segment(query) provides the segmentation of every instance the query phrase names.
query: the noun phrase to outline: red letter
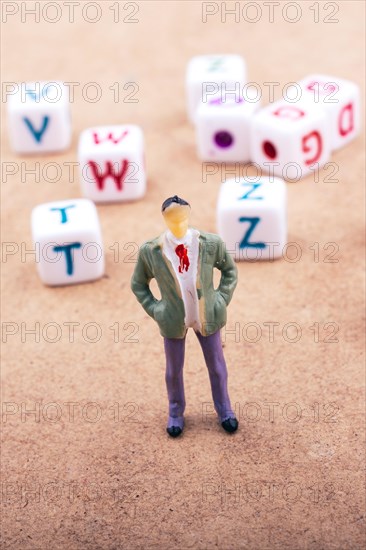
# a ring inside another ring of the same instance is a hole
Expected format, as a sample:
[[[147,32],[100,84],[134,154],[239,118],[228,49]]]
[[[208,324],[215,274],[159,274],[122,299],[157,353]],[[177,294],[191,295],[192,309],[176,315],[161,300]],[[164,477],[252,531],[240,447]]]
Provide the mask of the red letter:
[[[123,182],[127,172],[129,164],[127,160],[122,160],[122,167],[120,172],[114,171],[112,162],[108,161],[106,163],[106,170],[104,174],[102,174],[97,163],[93,161],[89,161],[88,164],[90,167],[94,178],[97,183],[97,186],[100,191],[103,191],[104,187],[104,182],[107,177],[111,177],[114,181],[118,190],[121,191]]]
[[[277,109],[277,110],[273,112],[273,115],[285,118],[291,118],[292,120],[296,120],[300,118],[306,114],[301,110],[293,106],[282,106]]]
[[[316,150],[315,155],[307,160],[305,160],[305,164],[309,166],[316,162],[320,157],[322,152],[322,140],[321,136],[318,131],[313,131],[302,138],[302,149],[304,153],[311,151],[311,147],[307,144],[311,139],[315,138],[316,142]]]
[[[101,140],[96,132],[93,133],[93,136],[95,144],[99,144],[103,141],[109,140],[113,142],[114,144],[118,144],[121,140],[125,138],[128,133],[128,130],[125,130],[119,138],[115,138],[112,133],[111,131],[106,138],[102,139]]]
[[[312,81],[306,88],[309,90],[314,91],[314,87],[317,83],[319,89],[319,93],[325,94],[326,93],[330,93],[335,92],[336,88],[333,83],[321,82],[316,81]]]
[[[338,126],[340,135],[345,136],[351,132],[354,128],[354,115],[353,104],[349,103],[341,109],[339,116],[339,124]],[[343,124],[344,120],[344,115],[347,114],[348,112],[348,126]]]

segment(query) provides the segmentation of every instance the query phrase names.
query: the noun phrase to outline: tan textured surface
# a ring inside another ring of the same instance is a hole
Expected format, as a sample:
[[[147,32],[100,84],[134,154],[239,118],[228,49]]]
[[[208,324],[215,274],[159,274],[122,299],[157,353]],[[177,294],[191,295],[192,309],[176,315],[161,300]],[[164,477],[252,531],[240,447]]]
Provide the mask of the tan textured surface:
[[[248,339],[254,338],[253,322],[259,325],[263,334],[256,344],[227,333],[225,350],[230,372],[231,398],[240,410],[240,431],[233,437],[225,436],[212,415],[204,422],[201,416],[202,403],[211,401],[207,373],[194,335],[188,337],[185,374],[187,401],[186,431],[182,440],[169,440],[165,433],[166,403],[162,342],[155,324],[145,315],[128,288],[133,265],[126,260],[135,247],[123,248],[128,243],[139,243],[161,232],[160,203],[173,192],[189,199],[193,208],[193,224],[208,231],[215,231],[215,205],[221,174],[202,182],[201,165],[195,154],[193,130],[186,121],[183,80],[187,60],[196,53],[238,52],[247,58],[250,78],[258,83],[294,81],[315,70],[364,82],[364,2],[339,2],[338,23],[326,25],[324,4],[320,3],[320,22],[315,24],[310,2],[301,2],[303,17],[297,24],[290,24],[276,11],[275,24],[268,23],[268,8],[263,6],[263,18],[253,25],[244,21],[222,23],[217,15],[201,23],[201,2],[141,2],[137,24],[113,23],[109,2],[102,2],[102,19],[95,25],[82,21],[76,6],[74,23],[68,24],[65,6],[59,23],[21,23],[19,13],[3,24],[3,81],[55,79],[85,83],[97,81],[104,91],[101,101],[89,104],[76,89],[73,107],[73,148],[56,157],[17,159],[10,153],[3,126],[3,162],[25,162],[28,169],[35,163],[60,162],[63,176],[55,184],[29,176],[21,183],[20,172],[3,183],[2,240],[30,246],[29,219],[31,208],[40,202],[79,196],[78,180],[71,182],[64,162],[75,161],[78,132],[90,125],[131,121],[142,125],[146,133],[149,186],[146,199],[136,204],[99,207],[107,254],[107,277],[94,284],[54,290],[41,287],[31,255],[23,261],[19,252],[3,263],[3,322],[16,323],[20,330],[3,345],[3,401],[20,408],[2,424],[3,517],[2,532],[4,548],[19,549],[213,548],[226,549],[359,549],[364,545],[363,426],[363,230],[364,144],[362,136],[331,159],[339,165],[338,183],[327,183],[323,171],[317,184],[310,177],[289,186],[289,239],[302,247],[301,261],[239,265],[240,282],[229,312],[228,328],[248,329]],[[118,81],[139,83],[138,103],[114,103],[109,86]],[[298,343],[287,343],[282,334],[284,325],[296,321],[303,332]],[[103,332],[99,343],[87,343],[81,330],[89,323],[98,323]],[[338,243],[337,263],[325,263],[324,245]],[[325,343],[327,322],[339,325],[338,343]],[[33,408],[41,404],[40,418],[20,416],[21,407]],[[20,333],[40,322],[40,341]],[[59,324],[62,338],[54,344],[47,341],[55,335],[46,323]],[[127,322],[138,325],[137,343],[129,342]],[[277,322],[273,342],[269,342],[267,322]],[[114,343],[111,325],[120,326],[120,343]],[[67,323],[76,322],[74,342],[70,342]],[[314,342],[313,323],[319,323],[321,342]],[[320,245],[320,262],[314,262],[313,243]],[[59,419],[51,422],[56,405],[44,407],[51,402],[59,406]],[[114,262],[113,243],[119,243],[120,258]],[[73,420],[69,412],[67,402],[76,402]],[[273,421],[269,420],[270,401],[275,403]],[[303,417],[291,423],[299,407]],[[102,413],[99,421],[91,422],[96,411]],[[119,402],[120,420],[114,417]]]

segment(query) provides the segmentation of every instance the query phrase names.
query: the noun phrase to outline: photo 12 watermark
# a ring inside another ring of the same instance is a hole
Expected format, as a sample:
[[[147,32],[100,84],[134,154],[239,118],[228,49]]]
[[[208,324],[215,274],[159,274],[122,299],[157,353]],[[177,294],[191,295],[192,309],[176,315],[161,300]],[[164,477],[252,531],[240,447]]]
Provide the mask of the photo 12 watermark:
[[[202,183],[208,183],[212,179],[216,181],[219,178],[220,183],[224,183],[229,178],[239,182],[243,179],[248,183],[254,184],[260,182],[261,178],[268,177],[270,182],[275,181],[275,171],[281,163],[274,161],[264,161],[262,166],[255,162],[251,161],[245,164],[237,162],[233,163],[223,162],[208,161],[202,163],[201,174],[201,179]],[[282,178],[291,183],[295,183],[304,177],[307,177],[315,183],[330,184],[336,184],[340,181],[338,176],[340,167],[337,163],[332,161],[320,166],[318,162],[309,165],[310,175],[308,172],[305,174],[302,166],[297,162],[292,161],[283,165],[281,169],[281,174]],[[10,166],[9,171],[14,170]]]
[[[108,343],[121,344],[134,344],[139,343],[139,339],[138,335],[140,328],[136,322],[132,321],[126,321],[124,322],[116,321],[106,327],[100,323],[95,321],[84,322],[74,321],[65,321],[60,323],[53,320],[48,322],[30,321],[26,322],[4,321],[1,324],[1,340],[3,344],[10,343],[16,341],[22,344],[38,344],[42,343],[55,344],[59,342],[74,344],[82,343],[87,344],[96,344],[105,339]]]
[[[53,161],[42,163],[38,161],[23,161],[19,162],[11,161],[5,161],[1,163],[2,184],[7,184],[15,182],[25,184],[35,183],[38,184],[56,184],[62,180],[63,185],[72,184],[81,180],[92,190],[96,190],[101,193],[104,192],[110,181],[115,190],[121,192],[126,184],[138,184],[139,178],[144,176],[144,171],[139,163],[131,161],[120,162],[106,161],[102,164],[91,160],[85,163],[73,161],[65,161],[61,163]]]
[[[51,401],[47,402],[39,401],[3,401],[1,405],[1,422],[5,425],[14,425],[15,422],[41,424],[39,423],[55,424],[59,423],[66,424],[96,424],[102,422],[129,423],[138,423],[141,421],[139,405],[135,402],[131,401],[124,403],[115,402],[111,404],[101,403],[97,401]]]
[[[319,423],[334,424],[340,422],[340,408],[338,404],[332,401],[325,403],[315,402],[306,405],[295,401],[289,401],[285,403],[277,401],[258,401],[234,402],[233,411],[237,419],[246,423],[284,423],[295,424],[299,423],[314,424],[321,424]],[[216,418],[217,413],[212,402],[203,402],[201,407],[202,411],[201,419],[203,423],[212,422],[212,418]],[[226,412],[231,415],[231,410]]]
[[[282,84],[278,81],[271,81],[259,82],[251,81],[244,84],[238,81],[232,82],[204,81],[201,85],[201,98],[202,103],[214,103],[220,105],[227,105],[245,102],[255,104],[265,100],[265,102],[270,104],[277,101],[276,97],[289,104],[295,104],[305,99],[310,100],[316,104],[335,104],[339,103],[339,93],[340,87],[338,83],[333,81],[328,81],[324,80],[307,83],[306,87],[301,83],[292,81]]]
[[[1,20],[3,24],[14,22],[19,22],[25,24],[37,23],[56,24],[59,22],[67,22],[73,24],[80,20],[92,26],[102,21],[117,24],[136,24],[140,22],[141,3],[134,1],[87,1],[34,1],[26,0],[24,1],[5,1],[1,2]]]
[[[214,22],[243,24],[245,23],[254,24],[263,22],[273,24],[284,22],[292,25],[298,23],[306,18],[314,23],[337,24],[340,20],[340,6],[339,2],[316,2],[308,1],[304,2],[264,1],[203,1],[201,5],[201,19],[203,23],[207,23]]]
[[[121,103],[134,104],[139,103],[139,97],[140,87],[138,83],[130,80],[124,81],[117,81],[110,83],[103,83],[95,81],[86,82],[72,81],[48,81],[24,82],[2,81],[1,86],[1,99],[2,103],[8,103],[12,97],[22,104],[35,105],[40,104],[51,105],[66,100],[71,104],[82,101],[90,104],[94,104],[109,98],[113,99],[113,103]]]
[[[4,506],[20,508],[31,507],[42,505],[73,505],[102,502],[109,505],[118,504],[124,514],[124,519],[136,517],[141,488],[130,483],[102,483],[94,481],[89,474],[86,479],[78,480],[65,480],[51,477],[46,481],[40,481],[33,477],[25,479],[12,479],[12,475],[1,483],[1,501]]]
[[[235,505],[268,504],[290,506],[300,503],[311,505],[326,505],[337,499],[337,488],[336,483],[310,480],[305,480],[301,482],[295,481],[285,481],[277,479],[243,479],[229,484],[222,481],[213,482],[209,480],[202,483],[202,487],[201,500],[203,505],[215,505],[219,506],[228,505]]]
[[[281,343],[296,344],[304,338],[308,342],[327,344],[338,344],[340,341],[339,337],[340,333],[340,326],[337,322],[333,321],[320,322],[316,321],[303,325],[293,320],[288,322],[270,321],[259,322],[255,321],[241,322],[243,321],[231,321],[230,326],[226,325],[221,329],[221,337],[223,344],[228,342],[256,344],[260,342],[267,344]]]

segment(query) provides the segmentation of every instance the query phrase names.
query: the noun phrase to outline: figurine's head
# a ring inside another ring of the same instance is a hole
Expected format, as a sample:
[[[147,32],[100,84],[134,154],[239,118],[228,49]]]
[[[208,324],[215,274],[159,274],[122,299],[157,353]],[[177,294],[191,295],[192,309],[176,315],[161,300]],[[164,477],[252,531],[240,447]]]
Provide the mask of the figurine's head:
[[[190,204],[176,195],[167,199],[166,199],[162,205],[162,213],[166,224],[175,237],[179,239],[183,238],[187,231],[190,214]]]

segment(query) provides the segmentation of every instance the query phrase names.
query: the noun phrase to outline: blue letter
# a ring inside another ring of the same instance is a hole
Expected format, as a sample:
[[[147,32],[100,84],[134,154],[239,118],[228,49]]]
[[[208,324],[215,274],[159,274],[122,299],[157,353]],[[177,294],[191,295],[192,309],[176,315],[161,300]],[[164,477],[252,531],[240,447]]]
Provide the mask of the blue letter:
[[[250,185],[252,188],[246,194],[239,198],[239,200],[247,199],[260,200],[264,198],[262,197],[256,197],[250,196],[254,191],[262,185],[261,183],[255,184],[245,183],[242,185]]]
[[[217,57],[212,60],[210,65],[208,68],[208,72],[220,70],[224,64],[224,59],[221,57]]]
[[[243,238],[239,246],[241,248],[257,248],[262,249],[266,248],[266,244],[262,242],[255,243],[251,243],[250,244],[249,239],[253,232],[257,224],[259,223],[260,219],[259,217],[240,217],[239,220],[241,222],[247,222],[251,223]]]
[[[67,209],[75,207],[75,205],[68,205],[70,206],[62,207],[56,207],[49,209],[52,211],[60,211],[61,215],[61,224],[65,223],[68,221],[66,211]]]
[[[75,242],[70,244],[61,246],[57,246],[53,247],[53,250],[58,253],[59,252],[65,252],[66,265],[66,269],[67,275],[73,275],[73,265],[72,250],[73,248],[77,249],[81,248],[81,243],[79,242]]]
[[[40,101],[40,95],[34,91],[32,90],[25,89],[25,94],[33,99],[33,101],[38,102]],[[42,92],[41,93],[43,99],[45,97],[45,93],[48,89],[51,86],[47,85],[42,88]]]
[[[48,125],[49,121],[49,117],[47,116],[43,118],[43,122],[42,127],[41,129],[37,131],[33,126],[29,119],[24,117],[23,119],[27,126],[29,130],[30,130],[34,137],[37,142],[40,143],[43,135]]]
[[[30,90],[25,90],[25,94],[29,96],[34,100],[32,101],[37,101],[39,99],[39,95],[38,97],[35,92]]]

